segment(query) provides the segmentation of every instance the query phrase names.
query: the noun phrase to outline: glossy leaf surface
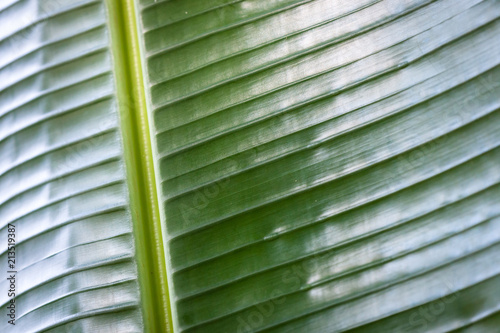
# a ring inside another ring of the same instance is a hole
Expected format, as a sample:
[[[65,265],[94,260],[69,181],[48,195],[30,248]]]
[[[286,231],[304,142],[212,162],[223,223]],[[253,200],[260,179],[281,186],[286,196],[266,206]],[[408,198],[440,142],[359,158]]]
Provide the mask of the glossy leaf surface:
[[[0,269],[7,270],[9,224],[16,227],[16,326],[9,325],[6,319],[9,280],[0,280],[1,332],[452,332],[496,332],[500,323],[500,112],[500,1],[491,0],[4,0],[0,7]]]
[[[103,1],[49,0],[2,1],[0,10],[0,244],[2,277],[7,269],[7,225],[14,225],[16,229],[15,269],[17,273],[15,327],[7,322],[6,307],[11,298],[8,294],[9,282],[5,277],[0,281],[2,316],[0,331],[5,332],[123,332],[142,331],[143,327],[129,198],[121,137],[117,97],[106,6]]]
[[[153,124],[157,178],[166,235],[166,253],[175,329],[185,332],[336,332],[354,329],[369,332],[445,332],[469,325],[485,333],[494,328],[499,307],[500,195],[500,130],[500,41],[500,2],[493,0],[332,1],[328,0],[165,1],[139,0],[139,8],[150,119]],[[419,309],[443,305],[438,315],[423,316]]]

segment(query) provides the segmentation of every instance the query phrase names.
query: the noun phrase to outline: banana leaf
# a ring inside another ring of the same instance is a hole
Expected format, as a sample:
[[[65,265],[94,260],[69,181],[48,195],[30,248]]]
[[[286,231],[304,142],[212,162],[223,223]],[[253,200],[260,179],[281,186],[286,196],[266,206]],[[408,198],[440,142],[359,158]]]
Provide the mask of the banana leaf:
[[[0,282],[2,315],[1,332],[418,332],[496,332],[500,326],[500,39],[499,0],[59,0],[6,0],[0,6],[0,260],[6,276],[15,275],[15,297],[9,296],[10,280]],[[11,321],[9,304],[15,304],[15,326]],[[15,255],[14,269],[8,266]]]

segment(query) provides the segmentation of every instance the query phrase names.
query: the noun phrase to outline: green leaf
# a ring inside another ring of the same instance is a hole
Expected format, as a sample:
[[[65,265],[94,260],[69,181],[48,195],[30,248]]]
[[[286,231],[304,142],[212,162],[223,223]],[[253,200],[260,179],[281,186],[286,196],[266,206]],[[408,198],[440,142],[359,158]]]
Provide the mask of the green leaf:
[[[141,121],[141,85],[133,81],[138,71],[129,69],[130,31],[135,31],[135,24],[125,14],[119,1],[46,0],[42,1],[27,0],[5,3],[0,10],[0,171],[1,269],[7,271],[7,258],[14,256],[15,287],[6,278],[0,282],[3,319],[0,324],[0,331],[32,332],[47,331],[82,332],[111,331],[162,331],[167,329],[168,297],[160,231],[154,229],[158,222],[153,170],[148,165],[150,141],[139,133],[148,133],[147,124]],[[7,232],[13,224],[15,231],[15,250],[7,251]],[[14,301],[15,311],[6,307]]]
[[[8,332],[370,332],[494,332],[500,324],[500,204],[500,79],[500,3],[496,0],[202,0],[4,0],[0,6],[0,268],[16,279],[14,287],[8,279],[0,280],[1,332]],[[15,304],[15,326],[9,320],[9,304]]]
[[[158,184],[166,233],[166,252],[174,325],[181,332],[335,332],[362,328],[368,332],[447,331],[467,324],[488,317],[498,310],[499,265],[490,265],[499,252],[499,137],[500,45],[495,38],[500,30],[498,1],[391,1],[183,1],[141,1],[139,7],[150,116],[153,127]],[[465,294],[482,294],[473,303]],[[438,308],[426,318],[421,311]],[[445,309],[438,310],[446,295]]]

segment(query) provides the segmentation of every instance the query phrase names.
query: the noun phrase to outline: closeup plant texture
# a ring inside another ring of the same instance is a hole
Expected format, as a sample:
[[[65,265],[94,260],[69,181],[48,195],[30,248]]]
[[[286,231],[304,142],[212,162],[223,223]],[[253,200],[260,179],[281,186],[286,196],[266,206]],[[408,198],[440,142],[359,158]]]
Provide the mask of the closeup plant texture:
[[[500,332],[500,0],[1,0],[0,7],[0,271],[1,332],[236,332],[325,332]]]

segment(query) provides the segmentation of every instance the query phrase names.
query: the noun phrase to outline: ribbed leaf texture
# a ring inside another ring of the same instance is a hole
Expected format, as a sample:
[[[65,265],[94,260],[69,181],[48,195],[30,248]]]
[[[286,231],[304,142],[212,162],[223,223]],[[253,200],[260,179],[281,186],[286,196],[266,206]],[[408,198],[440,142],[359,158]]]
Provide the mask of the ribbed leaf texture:
[[[199,0],[165,1],[141,0],[138,5],[150,117],[154,132],[155,156],[166,238],[166,251],[174,325],[179,332],[336,332],[352,330],[363,332],[446,332],[461,329],[466,332],[496,332],[500,322],[500,204],[500,112],[500,20],[499,0],[362,0],[358,1],[306,0]]]
[[[0,8],[0,271],[8,276],[8,228],[16,226],[16,326],[7,323],[10,281],[0,279],[1,332],[172,332],[226,332],[497,332],[500,325],[500,24],[500,0],[2,0]],[[168,293],[163,271],[162,236],[168,279]]]
[[[18,0],[0,3],[0,242],[1,260],[0,301],[2,309],[0,332],[142,332],[142,319],[136,265],[134,261],[134,245],[120,131],[106,8],[102,1],[82,0]],[[10,284],[7,278],[7,224],[16,226],[16,326],[7,323],[6,309]]]

